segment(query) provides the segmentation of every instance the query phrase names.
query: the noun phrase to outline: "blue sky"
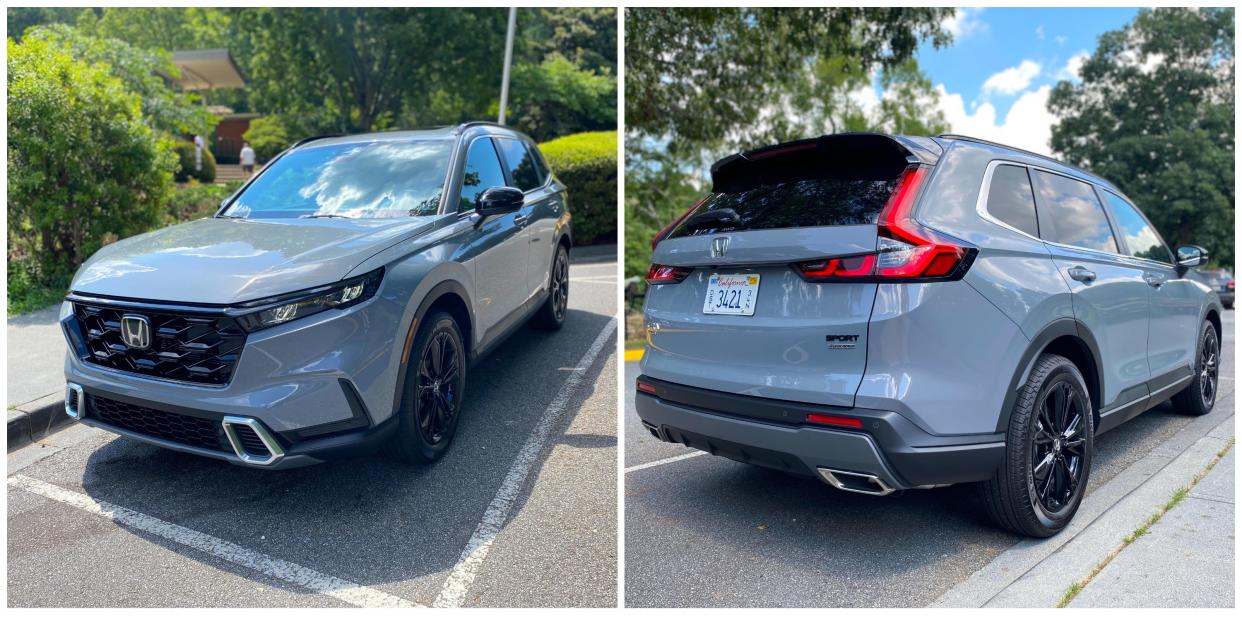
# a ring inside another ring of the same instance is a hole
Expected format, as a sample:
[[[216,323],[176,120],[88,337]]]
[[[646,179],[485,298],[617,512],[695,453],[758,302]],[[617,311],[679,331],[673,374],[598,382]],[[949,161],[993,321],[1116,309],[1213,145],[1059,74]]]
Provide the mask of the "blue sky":
[[[1060,79],[1072,77],[1076,61],[1094,51],[1100,33],[1121,28],[1135,16],[1137,9],[1119,8],[1033,8],[992,8],[988,9],[959,9],[957,17],[946,25],[956,34],[952,46],[936,50],[926,44],[919,50],[918,61],[934,85],[942,87],[941,106],[954,131],[991,139],[1046,153],[1049,128],[1055,120],[1046,110],[1047,90]]]

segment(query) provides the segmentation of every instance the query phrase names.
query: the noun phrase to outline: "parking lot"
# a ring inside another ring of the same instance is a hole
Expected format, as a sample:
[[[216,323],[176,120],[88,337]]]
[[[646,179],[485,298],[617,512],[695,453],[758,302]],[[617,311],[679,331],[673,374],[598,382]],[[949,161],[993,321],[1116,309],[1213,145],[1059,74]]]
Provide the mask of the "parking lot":
[[[995,527],[987,520],[969,484],[876,497],[840,492],[820,482],[753,467],[656,440],[641,426],[633,406],[633,386],[639,364],[625,363],[625,522],[626,606],[645,607],[697,606],[702,607],[751,606],[890,607],[927,605],[1023,539]],[[1195,420],[1173,413],[1167,402],[1099,438],[1088,490],[1089,495]],[[1225,418],[1234,411],[1234,312],[1226,311],[1223,325],[1221,384],[1217,405],[1210,417]]]
[[[8,606],[17,606],[477,606],[615,606],[617,597],[616,434],[616,251],[573,259],[568,317],[561,332],[523,330],[470,370],[461,422],[452,450],[432,467],[407,466],[377,455],[289,471],[258,471],[152,447],[78,424],[8,455]]]

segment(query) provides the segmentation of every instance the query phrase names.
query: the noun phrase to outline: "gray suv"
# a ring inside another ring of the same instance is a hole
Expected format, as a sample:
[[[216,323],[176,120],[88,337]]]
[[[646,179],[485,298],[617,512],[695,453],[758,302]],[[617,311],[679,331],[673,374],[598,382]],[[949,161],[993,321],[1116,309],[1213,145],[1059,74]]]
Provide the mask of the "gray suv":
[[[526,136],[493,124],[471,123],[451,128],[307,139],[284,151],[208,218],[129,238],[103,247],[78,270],[60,315],[68,345],[66,413],[80,422],[164,447],[268,469],[301,466],[384,446],[399,459],[426,464],[447,451],[458,425],[468,366],[533,317],[543,326],[557,329],[566,317],[570,224],[565,187],[549,171],[536,145]]]
[[[781,144],[729,156],[712,166],[712,192],[656,237],[645,307],[646,344],[635,402],[644,425],[655,437],[751,464],[814,476],[842,490],[872,495],[978,481],[988,512],[1001,526],[1029,536],[1050,537],[1068,524],[1081,502],[1091,468],[1094,437],[1171,398],[1177,410],[1194,416],[1210,411],[1216,396],[1222,308],[1215,292],[1187,274],[1208,256],[1199,246],[1170,250],[1139,210],[1113,184],[1084,171],[1035,154],[960,136],[918,137],[847,133]]]

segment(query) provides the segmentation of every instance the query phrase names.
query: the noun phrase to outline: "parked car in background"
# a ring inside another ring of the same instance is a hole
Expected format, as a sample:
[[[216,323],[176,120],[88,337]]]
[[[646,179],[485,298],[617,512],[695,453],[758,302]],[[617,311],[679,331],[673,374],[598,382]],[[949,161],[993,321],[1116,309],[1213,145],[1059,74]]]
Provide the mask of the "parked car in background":
[[[457,127],[306,139],[278,156],[224,204],[215,216],[129,238],[104,247],[82,266],[62,307],[61,320],[68,342],[66,411],[77,421],[156,445],[249,466],[279,468],[305,465],[382,446],[401,459],[426,464],[447,452],[458,425],[468,366],[532,318],[554,330],[565,321],[571,229],[565,187],[550,173],[533,141],[518,132],[489,123],[468,123]]]
[[[1225,269],[1203,269],[1198,271],[1200,275],[1204,278],[1206,284],[1216,290],[1223,306],[1228,309],[1232,309],[1234,304],[1235,290],[1235,283],[1234,278],[1230,271]]]
[[[1049,158],[972,138],[842,134],[775,145],[726,157],[712,167],[712,192],[656,237],[645,307],[646,347],[637,381],[636,411],[653,436],[752,464],[814,476],[841,490],[874,495],[960,483],[979,483],[986,508],[998,524],[1021,534],[1046,538],[1064,529],[1079,507],[1091,472],[1094,438],[1171,397],[1177,411],[1196,416],[1212,410],[1217,390],[1222,308],[1218,293],[1187,273],[1207,260],[1207,250],[1190,244],[1171,251],[1141,212],[1109,181]]]

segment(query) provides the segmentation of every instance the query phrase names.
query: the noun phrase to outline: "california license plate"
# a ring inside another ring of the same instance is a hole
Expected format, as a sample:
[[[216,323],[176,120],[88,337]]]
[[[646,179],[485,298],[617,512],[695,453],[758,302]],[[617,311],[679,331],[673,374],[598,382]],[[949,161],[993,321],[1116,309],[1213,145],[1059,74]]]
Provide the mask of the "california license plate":
[[[760,281],[760,274],[714,274],[709,277],[703,313],[708,314],[740,315],[747,316],[753,315]]]

